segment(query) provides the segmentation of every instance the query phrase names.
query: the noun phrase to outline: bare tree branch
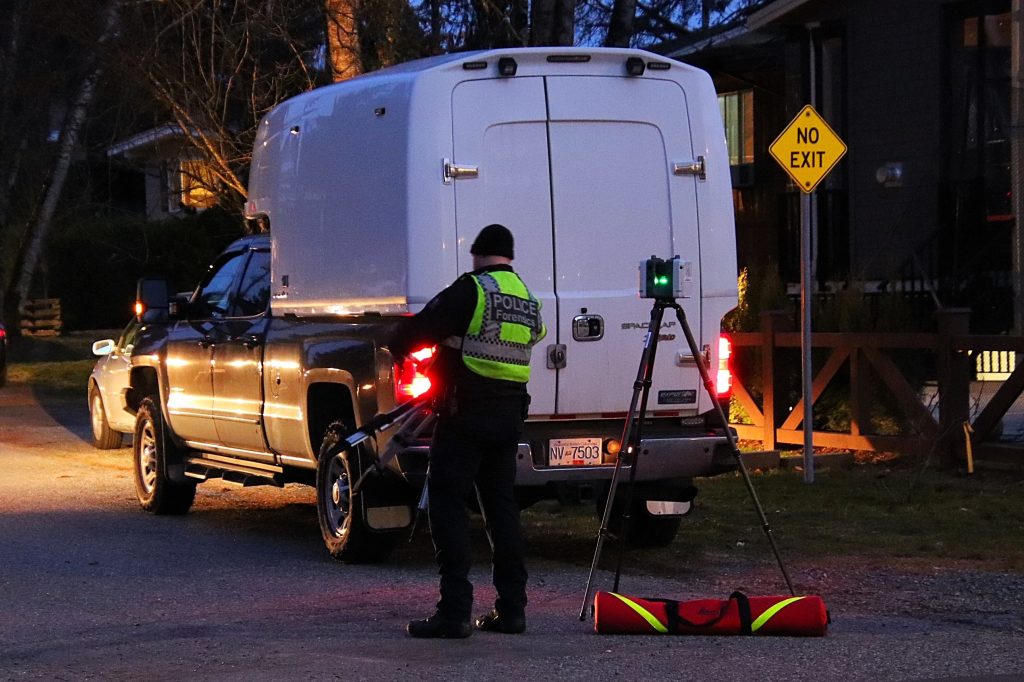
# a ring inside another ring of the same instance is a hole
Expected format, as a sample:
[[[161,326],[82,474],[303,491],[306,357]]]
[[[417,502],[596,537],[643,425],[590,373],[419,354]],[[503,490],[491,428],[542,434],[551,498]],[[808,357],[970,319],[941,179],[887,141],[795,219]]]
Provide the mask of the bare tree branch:
[[[103,27],[95,49],[89,56],[92,63],[86,70],[60,134],[59,151],[47,191],[36,221],[31,231],[29,241],[22,260],[21,268],[15,288],[15,301],[19,309],[27,298],[45,241],[60,199],[71,163],[71,159],[103,68],[97,64],[99,49],[116,33],[119,19],[119,0],[109,0],[102,19]]]

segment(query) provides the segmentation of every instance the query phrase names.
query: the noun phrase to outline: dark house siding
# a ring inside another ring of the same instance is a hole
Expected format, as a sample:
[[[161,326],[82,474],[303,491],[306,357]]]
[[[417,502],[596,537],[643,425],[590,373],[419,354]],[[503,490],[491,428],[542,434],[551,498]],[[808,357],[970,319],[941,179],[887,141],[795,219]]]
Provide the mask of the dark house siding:
[[[942,87],[944,32],[942,5],[936,0],[860,0],[846,18],[849,71],[847,144],[850,150],[846,159],[849,188],[851,274],[857,278],[884,279],[900,275],[897,269],[932,239],[938,228],[939,187],[942,169]],[[876,179],[876,170],[888,163],[902,163],[903,179],[902,187],[883,187]]]
[[[800,194],[768,153],[767,148],[804,104],[811,103],[848,145],[848,154],[817,188],[816,276],[820,287],[852,281],[896,287],[922,302],[920,319],[928,321],[935,303],[972,308],[972,329],[989,332],[1006,331],[1012,323],[1011,255],[1014,228],[1010,96],[1012,66],[1010,0],[807,0],[778,17],[769,7],[750,16],[745,28],[682,58],[710,73],[720,93],[753,88],[755,123],[753,183],[735,189],[738,254],[741,268],[775,262],[785,282],[795,284],[800,278]],[[903,171],[899,183],[880,183],[877,173],[892,163]],[[813,96],[809,77],[812,35],[815,47],[816,81]]]

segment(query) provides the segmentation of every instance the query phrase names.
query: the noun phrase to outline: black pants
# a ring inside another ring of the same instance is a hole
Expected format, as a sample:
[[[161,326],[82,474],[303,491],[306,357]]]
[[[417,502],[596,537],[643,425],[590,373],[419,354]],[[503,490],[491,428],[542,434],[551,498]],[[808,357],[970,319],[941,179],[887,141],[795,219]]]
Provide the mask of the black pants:
[[[492,545],[493,581],[498,593],[496,606],[500,612],[514,617],[523,614],[527,602],[526,591],[527,574],[524,561],[525,547],[520,524],[519,508],[513,496],[517,446],[523,428],[521,400],[516,399],[488,405],[486,410],[478,409],[439,418],[429,455],[429,520],[440,576],[440,599],[437,606],[438,614],[447,619],[465,621],[471,616],[474,589],[468,578],[471,565],[471,554],[467,500],[474,495],[474,483],[479,491]]]

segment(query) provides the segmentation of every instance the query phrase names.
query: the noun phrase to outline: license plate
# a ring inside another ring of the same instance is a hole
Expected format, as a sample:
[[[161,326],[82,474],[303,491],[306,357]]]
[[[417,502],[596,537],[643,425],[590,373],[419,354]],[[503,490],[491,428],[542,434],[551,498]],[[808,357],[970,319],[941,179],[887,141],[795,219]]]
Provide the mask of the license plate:
[[[581,466],[600,465],[602,461],[602,440],[598,438],[571,438],[567,439],[553,439],[549,441],[549,466]]]

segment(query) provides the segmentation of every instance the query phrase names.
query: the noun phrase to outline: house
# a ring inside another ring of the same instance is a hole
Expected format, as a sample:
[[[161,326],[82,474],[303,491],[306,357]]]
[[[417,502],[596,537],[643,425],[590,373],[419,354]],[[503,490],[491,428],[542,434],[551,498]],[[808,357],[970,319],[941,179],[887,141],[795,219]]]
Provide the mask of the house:
[[[768,153],[768,147],[803,105],[811,103],[847,144],[848,154],[815,191],[812,212],[816,221],[811,252],[818,292],[854,283],[870,291],[896,288],[924,292],[933,305],[972,307],[972,326],[976,331],[1001,332],[1014,328],[1015,307],[1024,306],[1024,296],[1013,298],[1013,284],[1023,267],[1013,248],[1024,249],[1015,218],[1021,211],[1020,172],[1011,159],[1024,159],[1020,108],[1011,106],[1011,79],[1021,79],[1022,55],[1014,52],[1013,35],[1022,31],[1011,10],[1020,10],[1021,0],[775,0],[748,14],[742,23],[665,53],[710,71],[716,84],[730,148],[740,265],[747,266],[776,262],[786,283],[799,283],[800,193]]]
[[[217,194],[212,190],[216,181],[208,166],[198,155],[194,146],[189,144],[185,134],[179,126],[166,125],[146,130],[114,144],[107,149],[107,157],[120,163],[143,175],[145,191],[145,212],[148,220],[158,221],[182,215],[190,211],[202,211],[217,204]]]

